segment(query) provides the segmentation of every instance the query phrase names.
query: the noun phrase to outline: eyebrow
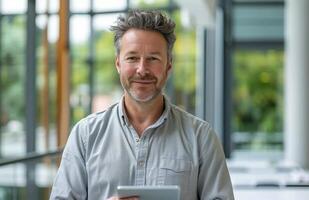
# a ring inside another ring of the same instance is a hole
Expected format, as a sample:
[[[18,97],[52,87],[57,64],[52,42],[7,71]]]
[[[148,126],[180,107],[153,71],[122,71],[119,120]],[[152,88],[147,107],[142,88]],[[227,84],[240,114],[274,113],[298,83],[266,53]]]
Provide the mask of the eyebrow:
[[[129,51],[124,53],[127,55],[130,54],[137,54],[139,52],[133,51]]]
[[[161,55],[161,53],[159,52],[150,52],[150,55]]]
[[[124,54],[126,55],[134,55],[139,53],[136,51],[129,51]],[[155,52],[151,52],[147,55],[160,55],[162,54],[158,51],[153,51]]]

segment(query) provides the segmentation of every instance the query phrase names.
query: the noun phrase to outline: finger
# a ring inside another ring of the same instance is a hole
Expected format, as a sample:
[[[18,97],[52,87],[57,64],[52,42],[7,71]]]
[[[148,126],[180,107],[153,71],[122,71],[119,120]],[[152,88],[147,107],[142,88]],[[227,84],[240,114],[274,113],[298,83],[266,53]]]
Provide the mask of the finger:
[[[113,196],[115,197],[111,197],[106,200],[120,200],[120,198]]]
[[[121,200],[139,200],[139,197],[137,196],[127,196],[129,197],[123,197],[119,199]]]

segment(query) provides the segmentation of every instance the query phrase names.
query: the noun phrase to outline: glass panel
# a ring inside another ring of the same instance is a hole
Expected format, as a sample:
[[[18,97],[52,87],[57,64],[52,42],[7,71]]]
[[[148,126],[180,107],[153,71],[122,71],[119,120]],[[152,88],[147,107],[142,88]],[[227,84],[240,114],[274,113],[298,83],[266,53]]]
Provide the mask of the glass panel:
[[[71,92],[70,101],[72,112],[72,123],[74,124],[84,116],[89,113],[89,77],[89,68],[88,64],[89,56],[89,48],[90,26],[90,17],[77,15],[72,17],[70,23],[70,29],[71,27],[70,36],[70,42],[72,63],[71,76]]]
[[[58,155],[49,156],[42,159],[35,159],[32,164],[28,166],[28,174],[33,175],[29,181],[34,181],[34,183],[27,185],[27,164],[24,162],[20,162],[15,164],[5,165],[0,167],[0,200],[6,200],[21,199],[19,200],[28,199],[33,199],[48,200],[49,198],[51,187],[57,171],[58,165],[58,161],[60,158],[60,154],[56,154]],[[34,187],[31,190],[31,194],[27,192],[30,186]]]
[[[275,6],[266,5],[264,6],[255,6],[257,5],[247,6],[242,5],[240,6],[235,6],[233,12],[233,35],[234,39],[238,41],[249,40],[283,40],[284,36],[284,10],[283,5]]]
[[[25,0],[2,0],[0,1],[1,5],[1,13],[4,14],[11,14],[26,13],[27,5],[27,1]]]
[[[24,17],[19,16],[17,17],[3,17],[1,25],[2,29],[1,40],[1,69],[0,76],[1,93],[0,100],[1,104],[0,106],[1,110],[0,133],[0,157],[6,157],[23,155],[25,152],[25,129],[24,125],[25,119],[25,73],[25,59],[24,55],[25,49],[25,32],[26,28],[25,26],[26,22]]]
[[[110,105],[119,100],[122,94],[122,88],[120,84],[117,72],[115,66],[114,62],[115,56],[115,52],[113,42],[113,33],[108,30],[111,25],[116,21],[118,14],[112,14],[108,15],[99,15],[94,18],[95,44],[95,52],[96,50],[95,59],[95,73],[94,95],[92,108],[93,112],[103,110]]]
[[[40,1],[36,1],[36,12],[38,13],[42,13],[46,12],[47,8],[47,1],[49,0],[38,0]]]
[[[51,12],[49,13],[54,13],[58,12],[59,8],[59,1],[51,0],[38,0],[40,1],[36,1],[36,12],[41,13],[46,13],[46,11]]]
[[[38,106],[38,123],[36,140],[37,147],[37,151],[42,152],[56,148],[56,106],[56,42],[54,39],[50,39],[49,35],[55,31],[51,25],[53,20],[56,17],[48,18],[45,14],[37,17],[36,21],[37,27],[38,46],[37,47],[37,70]]]
[[[70,42],[74,43],[85,44],[89,38],[90,34],[90,18],[89,16],[79,15],[74,15],[71,17],[70,24]]]
[[[49,11],[53,13],[55,13],[59,11],[59,3],[60,1],[53,0],[49,0]]]
[[[48,27],[48,38],[49,42],[54,43],[56,43],[58,41],[59,35],[59,16],[57,15],[52,15],[49,17],[48,24],[49,22]]]
[[[182,12],[178,11],[173,14],[173,17],[177,25],[176,28],[176,40],[174,48],[174,55],[173,72],[172,76],[170,80],[172,84],[172,91],[169,85],[167,89],[168,89],[169,94],[173,99],[175,104],[183,108],[189,112],[193,114],[195,113],[195,104],[196,82],[196,65],[197,67],[196,58],[196,36],[195,27],[188,24],[186,19],[187,15],[182,14]]]
[[[147,8],[160,7],[164,7],[168,6],[169,0],[131,0],[130,3],[130,8]]]
[[[73,12],[88,12],[90,9],[90,1],[92,0],[71,0],[70,3],[70,11]]]
[[[232,138],[234,144],[235,150],[243,151],[251,150],[249,151],[277,150],[282,150],[282,143],[283,137],[282,133],[283,129],[283,51],[281,50],[250,51],[244,50],[236,50],[233,59],[233,74],[234,78],[233,95]]]
[[[118,10],[122,10],[126,8],[126,2],[128,1],[124,0],[111,1],[109,0],[94,0],[93,5],[93,10],[96,11],[101,11]]]
[[[45,15],[39,15],[36,19],[36,24],[38,28],[42,30],[46,28],[48,22],[48,35],[47,33],[48,38],[48,42],[53,43],[55,46],[59,36],[59,19],[58,15],[50,15],[47,20],[47,16]]]

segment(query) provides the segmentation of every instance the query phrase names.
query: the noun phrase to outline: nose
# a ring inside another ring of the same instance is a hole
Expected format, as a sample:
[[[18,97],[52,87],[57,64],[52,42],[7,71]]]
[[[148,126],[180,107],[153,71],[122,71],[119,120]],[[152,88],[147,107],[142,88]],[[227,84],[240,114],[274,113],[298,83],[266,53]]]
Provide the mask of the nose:
[[[145,60],[145,59],[142,58],[142,60],[141,58],[138,64],[136,72],[141,76],[144,76],[149,73],[149,68],[148,70],[147,64]]]

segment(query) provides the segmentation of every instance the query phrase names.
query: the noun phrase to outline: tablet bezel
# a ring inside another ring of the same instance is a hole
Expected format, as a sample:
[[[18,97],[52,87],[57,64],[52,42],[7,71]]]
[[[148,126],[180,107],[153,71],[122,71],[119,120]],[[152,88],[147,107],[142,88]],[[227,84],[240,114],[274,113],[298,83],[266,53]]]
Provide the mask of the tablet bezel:
[[[175,185],[164,185],[160,186],[118,186],[117,188],[118,196],[121,198],[128,197],[137,196],[142,200],[180,200],[180,190],[179,186]]]

